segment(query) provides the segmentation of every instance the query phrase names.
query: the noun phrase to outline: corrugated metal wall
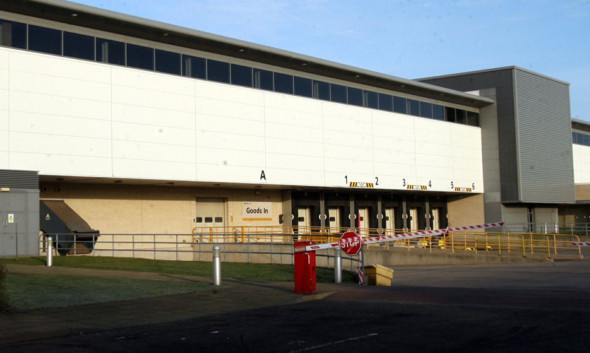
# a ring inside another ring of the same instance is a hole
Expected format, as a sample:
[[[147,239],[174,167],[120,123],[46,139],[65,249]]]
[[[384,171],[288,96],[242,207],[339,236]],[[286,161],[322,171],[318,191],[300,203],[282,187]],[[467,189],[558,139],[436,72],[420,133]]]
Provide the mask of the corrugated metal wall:
[[[519,201],[530,203],[574,203],[574,182],[569,99],[569,86],[565,83],[554,80],[526,71],[515,69],[516,116],[520,190]]]
[[[0,170],[0,214],[0,257],[13,256],[35,256],[39,255],[39,188],[38,173],[30,171],[8,170]]]
[[[39,182],[38,173],[33,171],[9,170],[0,169],[0,187],[20,189],[39,189]]]

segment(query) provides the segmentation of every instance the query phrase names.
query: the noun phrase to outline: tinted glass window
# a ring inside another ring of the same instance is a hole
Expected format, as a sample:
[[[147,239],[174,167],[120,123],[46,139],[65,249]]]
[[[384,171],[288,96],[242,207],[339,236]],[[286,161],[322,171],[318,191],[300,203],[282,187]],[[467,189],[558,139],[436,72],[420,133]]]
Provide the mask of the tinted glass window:
[[[212,81],[228,83],[230,82],[230,75],[229,70],[230,66],[229,63],[212,60],[208,59],[207,62],[207,79]]]
[[[377,93],[375,92],[367,91],[363,91],[363,93],[364,99],[363,99],[365,108],[366,107],[373,108],[378,108],[378,102]]]
[[[186,55],[183,55],[182,58],[183,61],[182,74],[184,76],[202,79],[206,79],[206,60],[203,58],[194,57]]]
[[[432,118],[432,104],[430,103],[424,102],[420,102],[420,116],[423,117],[428,118]]]
[[[359,106],[363,106],[363,99],[362,90],[355,88],[348,87],[348,104]]]
[[[411,115],[419,116],[420,101],[409,99],[407,100],[408,104],[408,113]]]
[[[0,45],[5,46],[17,48],[26,49],[26,25],[22,23],[14,22],[10,21],[0,20]]]
[[[307,97],[312,97],[312,80],[307,78],[295,77],[294,80],[294,91],[295,95]]]
[[[271,71],[259,69],[255,69],[253,70],[254,74],[254,87],[259,88],[265,90],[273,91],[274,90],[273,79],[273,74]]]
[[[120,42],[97,38],[96,41],[96,60],[101,62],[114,64],[121,65],[125,65],[125,47],[124,43]]]
[[[467,124],[473,126],[479,126],[479,114],[474,112],[467,112]]]
[[[458,109],[455,110],[456,116],[456,121],[457,123],[466,124],[467,122],[467,120],[466,111]]]
[[[95,53],[95,48],[94,37],[73,33],[68,32],[64,32],[63,35],[64,46],[63,53],[64,56],[90,60],[94,60],[95,58],[94,51]]]
[[[455,108],[445,107],[445,115],[446,121],[453,122],[457,121],[456,120],[455,113]]]
[[[280,73],[274,73],[274,77],[275,91],[277,92],[293,94],[293,76]]]
[[[341,85],[331,84],[331,101],[335,102],[346,103],[347,103],[347,97],[346,93],[347,93],[346,87]]]
[[[408,113],[407,103],[407,99],[405,98],[395,96],[393,97],[394,105],[394,112],[406,114]]]
[[[156,49],[155,53],[156,61],[155,65],[156,71],[166,73],[178,75],[182,74],[181,73],[181,55],[177,53],[161,50]]]
[[[379,109],[387,111],[393,111],[393,98],[391,95],[379,93],[378,95],[379,105]]]
[[[53,54],[62,55],[61,46],[61,31],[37,26],[29,25],[29,50],[46,53]]]
[[[313,84],[313,97],[319,99],[329,101],[330,99],[330,86],[328,83],[320,81],[315,81],[314,79]]]
[[[240,65],[232,64],[231,67],[231,83],[235,85],[245,86],[248,87],[252,87],[252,68],[250,67]]]
[[[433,104],[433,118],[437,120],[445,120],[444,111],[444,107],[440,105]]]
[[[127,44],[127,66],[132,67],[149,70],[154,70],[154,49],[147,47],[131,44]]]

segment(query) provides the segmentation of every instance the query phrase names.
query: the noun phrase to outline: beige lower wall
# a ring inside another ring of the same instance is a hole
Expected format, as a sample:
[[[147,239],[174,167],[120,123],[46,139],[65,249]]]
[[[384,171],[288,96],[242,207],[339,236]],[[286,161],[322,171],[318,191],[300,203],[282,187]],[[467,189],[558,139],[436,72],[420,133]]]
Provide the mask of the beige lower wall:
[[[485,223],[484,204],[484,199],[483,194],[474,194],[476,195],[460,196],[450,196],[448,199],[448,223],[449,227],[481,224]]]
[[[590,184],[576,184],[575,187],[575,197],[576,201],[590,201]]]
[[[248,226],[279,226],[279,215],[283,213],[283,196],[280,190],[261,190],[257,192],[253,189],[202,188],[166,186],[122,185],[59,183],[41,183],[41,200],[54,199],[63,200],[95,229],[103,233],[128,233],[191,234],[197,225],[195,221],[196,209],[196,197],[212,197],[225,199],[227,212],[226,225],[231,227]],[[266,220],[247,220],[243,215],[243,202],[269,202],[273,210]]]

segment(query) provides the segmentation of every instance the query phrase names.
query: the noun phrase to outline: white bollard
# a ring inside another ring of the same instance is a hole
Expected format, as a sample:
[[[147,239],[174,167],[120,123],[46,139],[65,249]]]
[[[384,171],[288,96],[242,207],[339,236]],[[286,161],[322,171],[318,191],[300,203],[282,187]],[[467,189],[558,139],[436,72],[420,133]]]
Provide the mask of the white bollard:
[[[52,265],[52,254],[53,250],[52,241],[53,240],[51,236],[47,237],[48,244],[47,247],[47,262],[46,260],[47,267],[51,267]]]
[[[337,248],[335,250],[334,275],[334,277],[335,283],[339,284],[342,283],[342,262],[341,249]]]
[[[215,245],[214,247],[213,245],[213,284],[218,287],[221,283],[221,268],[220,253],[220,249],[219,245]]]

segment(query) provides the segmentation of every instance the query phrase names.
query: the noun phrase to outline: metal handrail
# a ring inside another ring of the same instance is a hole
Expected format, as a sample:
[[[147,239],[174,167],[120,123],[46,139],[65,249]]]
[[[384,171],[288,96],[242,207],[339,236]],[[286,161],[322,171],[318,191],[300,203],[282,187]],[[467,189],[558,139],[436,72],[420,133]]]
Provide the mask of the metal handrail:
[[[271,264],[278,257],[292,255],[292,245],[294,241],[313,241],[317,243],[337,242],[341,234],[346,231],[360,231],[353,228],[345,228],[295,227],[212,227],[194,228],[192,234],[101,234],[92,254],[104,255],[109,251],[111,256],[136,256],[156,258],[165,253],[174,254],[173,260],[185,259],[200,260],[209,256],[211,244],[222,244],[239,246],[227,250],[232,254],[248,254],[248,263],[252,255],[269,255]],[[419,248],[435,251],[448,251],[454,253],[460,251],[469,251],[476,253],[518,254],[524,256],[535,254],[543,254],[549,257],[572,255],[582,258],[582,249],[571,244],[580,241],[580,236],[568,234],[516,233],[482,232],[456,232],[443,235],[414,239],[406,239],[385,243],[367,245],[368,249],[376,247],[389,249],[394,248],[403,248],[409,251]],[[360,233],[363,237],[405,233],[413,230],[401,229],[361,229]],[[75,237],[71,253],[76,255],[84,253],[85,241]],[[54,241],[58,241],[63,234],[52,234]],[[39,245],[43,251],[46,245],[43,236]],[[255,245],[269,247],[252,250]],[[97,239],[85,240],[94,243]],[[246,245],[240,248],[240,244]]]

